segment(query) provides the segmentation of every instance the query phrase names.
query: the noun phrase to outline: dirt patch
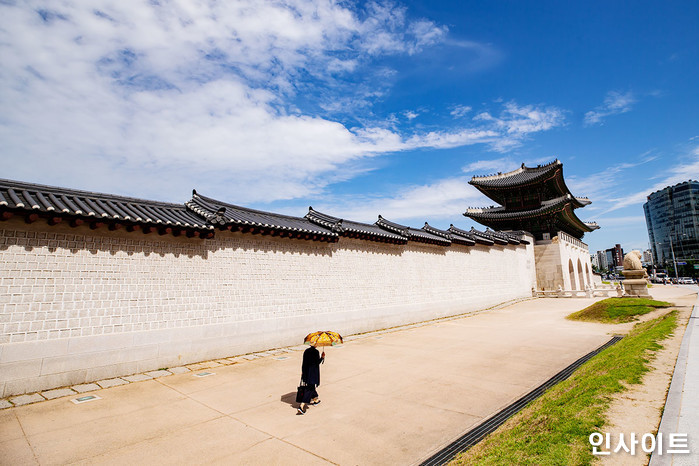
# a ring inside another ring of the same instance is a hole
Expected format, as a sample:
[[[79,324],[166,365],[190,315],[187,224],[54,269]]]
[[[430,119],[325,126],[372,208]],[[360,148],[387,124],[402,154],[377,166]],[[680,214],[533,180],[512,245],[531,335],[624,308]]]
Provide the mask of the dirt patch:
[[[664,348],[658,351],[650,365],[652,370],[645,374],[642,384],[629,386],[627,390],[613,399],[607,415],[608,425],[603,429],[603,433],[610,433],[612,452],[616,446],[622,432],[628,446],[630,443],[629,438],[632,432],[639,438],[646,433],[657,433],[664,405],[682,340],[693,306],[696,301],[696,293],[681,296],[661,298],[674,304],[673,308],[661,309],[639,317],[640,321],[650,320],[675,309],[678,311],[678,326],[673,335],[661,343]],[[622,449],[619,453],[613,453],[609,456],[599,457],[599,464],[620,465],[647,465],[650,457],[637,444],[636,453],[633,457]],[[618,326],[622,333],[628,332],[633,324],[623,324]]]

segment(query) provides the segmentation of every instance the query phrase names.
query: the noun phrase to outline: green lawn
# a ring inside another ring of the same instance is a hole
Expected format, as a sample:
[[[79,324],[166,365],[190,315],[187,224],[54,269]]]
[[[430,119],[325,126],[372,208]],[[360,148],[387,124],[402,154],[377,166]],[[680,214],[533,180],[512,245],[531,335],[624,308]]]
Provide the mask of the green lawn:
[[[672,304],[665,302],[642,298],[609,298],[598,302],[582,310],[567,316],[568,319],[573,320],[593,322],[612,323],[623,323],[637,320],[637,316],[645,314],[659,308],[669,307]]]
[[[661,317],[647,322],[637,324],[628,336],[591,359],[577,370],[573,376],[552,388],[478,444],[455,459],[451,465],[588,465],[594,460],[588,438],[591,433],[604,431],[606,411],[613,396],[625,390],[625,384],[639,384],[644,373],[649,370],[649,361],[655,352],[662,347],[659,343],[672,333],[676,325],[676,310]]]

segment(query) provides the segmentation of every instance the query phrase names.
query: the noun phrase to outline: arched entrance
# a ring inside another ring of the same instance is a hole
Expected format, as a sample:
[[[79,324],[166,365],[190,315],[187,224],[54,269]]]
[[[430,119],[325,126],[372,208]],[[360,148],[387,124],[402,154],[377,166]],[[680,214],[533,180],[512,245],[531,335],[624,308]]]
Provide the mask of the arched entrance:
[[[570,258],[569,260],[569,271],[570,285],[572,290],[578,289],[576,287],[577,284],[575,278],[575,272],[572,260]]]

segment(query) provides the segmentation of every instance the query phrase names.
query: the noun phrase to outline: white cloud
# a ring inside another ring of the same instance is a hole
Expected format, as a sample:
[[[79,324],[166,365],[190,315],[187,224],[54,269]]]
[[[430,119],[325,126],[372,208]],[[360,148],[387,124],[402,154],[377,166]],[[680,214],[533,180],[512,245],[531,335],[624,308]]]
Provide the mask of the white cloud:
[[[476,176],[484,176],[500,172],[504,173],[515,170],[520,166],[522,162],[517,162],[511,157],[500,158],[487,160],[479,160],[462,167],[462,171],[468,174],[472,174]],[[555,157],[542,157],[544,158],[528,159],[523,162],[526,166],[531,167],[538,165],[549,163],[554,161]]]
[[[503,136],[492,143],[495,150],[504,151],[517,146],[530,134],[548,130],[564,124],[565,120],[564,111],[555,107],[546,107],[529,105],[519,106],[514,102],[509,102],[504,105],[504,110],[497,117],[488,112],[483,112],[473,117],[474,121],[481,121],[486,123],[491,127],[498,130]]]
[[[439,180],[431,184],[404,187],[396,195],[370,198],[366,197],[343,198],[323,205],[313,206],[331,215],[358,221],[372,223],[377,220],[377,216],[381,215],[389,220],[401,222],[410,220],[410,226],[420,228],[426,220],[435,226],[435,220],[444,220],[452,222],[464,219],[459,215],[470,206],[483,205],[489,205],[493,202],[469,185],[467,177],[455,177]]]
[[[589,197],[595,203],[595,207],[586,207],[585,212],[600,209],[599,205],[610,203],[616,194],[616,190],[620,188],[623,184],[623,178],[629,178],[627,171],[640,166],[651,162],[657,159],[658,155],[651,150],[644,153],[634,158],[637,162],[628,162],[612,165],[590,175],[583,177],[573,175],[566,177],[566,184],[574,195]]]
[[[0,52],[4,58],[0,73],[0,136],[5,176],[52,184],[181,201],[184,189],[205,185],[216,195],[242,203],[295,198],[319,192],[343,170],[363,171],[356,164],[376,155],[419,148],[445,148],[484,143],[499,151],[519,145],[528,135],[563,124],[562,112],[552,107],[518,106],[511,101],[498,117],[477,120],[472,126],[440,131],[402,133],[375,119],[358,128],[350,128],[332,119],[298,109],[293,99],[309,74],[309,83],[325,83],[356,70],[379,54],[413,54],[444,39],[448,29],[426,20],[409,20],[404,9],[387,4],[369,3],[363,11],[352,11],[345,3],[323,0],[290,0],[283,2],[252,0],[199,3],[180,1],[137,3],[97,0],[89,3],[36,1],[0,4]],[[324,103],[329,111],[338,111],[353,98],[329,93]],[[363,89],[359,101],[372,99],[382,91]]]
[[[472,110],[472,107],[468,106],[460,105],[456,105],[452,110],[450,113],[454,118],[462,118]]]
[[[689,152],[689,157],[684,161],[677,164],[664,171],[662,180],[642,190],[623,197],[612,199],[610,201],[611,206],[603,212],[603,215],[626,207],[645,203],[648,195],[654,192],[679,183],[687,181],[690,179],[696,179],[699,172],[699,146]]]
[[[466,173],[472,173],[476,175],[485,175],[500,172],[505,172],[510,171],[516,167],[516,164],[513,159],[508,157],[509,158],[501,158],[489,160],[479,160],[471,163],[463,167],[462,171]]]
[[[629,112],[633,104],[637,101],[634,96],[630,91],[623,94],[615,91],[610,91],[605,98],[603,104],[590,111],[585,114],[584,121],[585,125],[589,126],[597,124],[603,124],[603,119],[609,116]]]

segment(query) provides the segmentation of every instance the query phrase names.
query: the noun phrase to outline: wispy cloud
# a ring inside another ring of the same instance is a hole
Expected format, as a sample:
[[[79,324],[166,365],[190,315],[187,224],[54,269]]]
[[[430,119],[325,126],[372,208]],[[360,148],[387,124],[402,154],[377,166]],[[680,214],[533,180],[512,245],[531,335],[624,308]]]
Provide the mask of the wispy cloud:
[[[588,197],[596,204],[594,207],[587,207],[585,211],[598,210],[600,204],[608,203],[616,196],[616,192],[623,183],[622,177],[629,177],[625,172],[639,166],[652,162],[658,158],[657,154],[651,150],[639,155],[635,158],[637,162],[627,162],[615,164],[584,177],[573,175],[566,177],[566,183],[573,194]]]
[[[513,102],[509,102],[504,105],[504,109],[497,117],[488,112],[481,112],[472,119],[476,121],[485,122],[504,136],[493,142],[494,149],[501,151],[507,150],[518,145],[530,134],[548,130],[563,125],[565,121],[564,111],[556,107],[551,106],[547,107],[530,105],[520,106]]]
[[[372,223],[376,221],[379,214],[390,220],[410,222],[410,226],[421,227],[425,221],[431,222],[446,221],[453,222],[461,219],[459,214],[469,206],[489,204],[493,202],[469,185],[467,177],[453,177],[436,181],[430,184],[409,186],[403,188],[393,195],[374,197],[364,197],[360,196],[352,197],[343,196],[343,199],[333,199],[332,202],[317,206],[322,212],[325,208],[329,214],[353,220]]]
[[[615,198],[610,200],[610,207],[603,212],[602,215],[630,206],[645,203],[648,195],[654,192],[676,184],[696,178],[699,173],[699,145],[690,149],[686,157],[675,165],[670,167],[663,171],[661,181],[648,186],[643,190],[634,192],[626,196]]]
[[[533,159],[527,158],[524,162],[515,160],[515,159],[509,156],[495,159],[479,160],[471,163],[461,168],[464,173],[476,175],[475,176],[492,174],[500,172],[508,172],[516,169],[523,163],[529,167],[552,162],[556,157],[548,157]]]
[[[631,110],[633,104],[637,101],[632,92],[621,93],[614,91],[610,91],[605,98],[603,104],[590,111],[587,112],[584,117],[584,125],[589,126],[603,124],[603,121],[606,117],[627,112]]]
[[[458,105],[454,106],[450,113],[451,116],[455,118],[461,118],[467,115],[472,109],[472,107],[463,105]]]

